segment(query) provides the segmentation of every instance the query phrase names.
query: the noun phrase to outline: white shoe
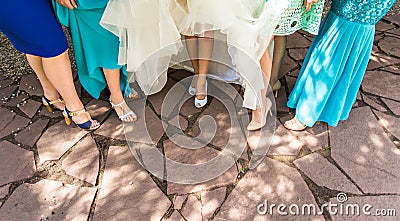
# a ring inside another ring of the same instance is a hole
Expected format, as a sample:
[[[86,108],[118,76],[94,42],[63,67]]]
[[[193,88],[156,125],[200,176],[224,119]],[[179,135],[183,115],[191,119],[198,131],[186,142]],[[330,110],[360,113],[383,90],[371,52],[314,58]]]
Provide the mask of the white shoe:
[[[207,103],[208,100],[207,95],[207,90],[208,84],[207,86],[207,82],[206,80],[205,89],[205,98],[201,100],[196,97],[198,96],[195,96],[195,102],[194,100],[195,107],[200,108],[204,107]]]
[[[190,95],[195,96],[196,94],[196,88],[195,88],[190,85],[189,84],[188,92]]]
[[[268,113],[272,113],[271,111],[272,103],[267,97],[266,102],[266,103],[262,109],[264,111],[263,114],[263,118],[261,122],[255,121],[252,118],[252,120],[247,127],[247,130],[252,131],[254,131],[260,129],[265,126],[265,125],[267,122],[267,117]]]

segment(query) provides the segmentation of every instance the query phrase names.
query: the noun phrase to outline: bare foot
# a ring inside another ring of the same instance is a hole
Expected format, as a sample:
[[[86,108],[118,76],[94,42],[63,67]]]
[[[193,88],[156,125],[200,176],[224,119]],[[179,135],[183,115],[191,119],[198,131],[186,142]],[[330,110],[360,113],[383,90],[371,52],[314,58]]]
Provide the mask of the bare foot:
[[[138,98],[138,92],[135,90],[133,90],[132,93],[131,93],[126,97],[130,99],[134,99]]]

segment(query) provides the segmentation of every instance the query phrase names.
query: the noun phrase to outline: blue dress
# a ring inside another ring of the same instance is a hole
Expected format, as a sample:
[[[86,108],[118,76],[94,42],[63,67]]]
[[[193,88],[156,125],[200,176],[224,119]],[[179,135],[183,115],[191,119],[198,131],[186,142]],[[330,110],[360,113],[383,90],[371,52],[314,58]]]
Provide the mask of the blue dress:
[[[97,99],[100,95],[102,91],[107,85],[106,80],[103,73],[102,68],[111,69],[120,69],[120,82],[121,90],[125,96],[129,95],[132,91],[127,81],[128,75],[124,66],[118,64],[119,42],[119,38],[102,27],[99,23],[108,2],[108,0],[83,0],[77,1],[78,8],[71,10],[60,5],[53,0],[53,4],[60,23],[69,28],[73,44],[74,52],[74,56],[76,61],[78,72],[78,76],[81,84],[90,95]]]
[[[296,117],[304,124],[311,127],[318,121],[323,121],[332,126],[337,126],[339,120],[346,120],[355,101],[363,77],[367,67],[373,44],[375,31],[375,25],[388,11],[396,0],[333,0],[331,8],[322,22],[319,33],[315,38],[310,47],[305,59],[296,83],[289,97],[287,105],[291,108],[296,108]]]
[[[49,0],[13,0],[11,1],[2,1],[0,9],[0,31],[6,35],[16,49],[24,53],[44,57],[53,57],[59,55],[68,49],[68,43],[61,27],[55,17]]]

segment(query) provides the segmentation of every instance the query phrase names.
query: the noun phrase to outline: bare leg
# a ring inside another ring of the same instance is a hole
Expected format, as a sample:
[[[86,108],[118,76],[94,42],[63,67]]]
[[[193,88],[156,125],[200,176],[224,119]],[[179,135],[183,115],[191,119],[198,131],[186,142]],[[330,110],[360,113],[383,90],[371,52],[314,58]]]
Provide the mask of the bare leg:
[[[270,42],[260,61],[261,68],[263,73],[263,79],[265,87],[265,88],[261,90],[261,98],[263,103],[263,107],[257,107],[255,111],[254,109],[252,112],[252,119],[248,127],[249,130],[255,130],[260,128],[264,126],[266,122],[266,108],[270,108],[265,106],[267,105],[266,101],[266,97],[268,89],[270,78],[271,77],[272,61],[269,51],[270,46],[271,42]]]
[[[29,63],[32,69],[33,69],[37,76],[43,89],[44,95],[46,98],[52,101],[57,100],[60,96],[58,92],[51,82],[47,78],[43,68],[42,57],[27,54],[26,56]],[[65,106],[63,103],[54,103],[54,106],[58,109],[63,110]]]
[[[280,68],[285,51],[286,47],[287,40],[287,36],[274,36],[274,48],[272,66],[271,78],[270,82],[272,87],[275,89],[274,87],[276,82],[278,81]]]
[[[46,74],[47,79],[48,79],[61,95],[65,102],[67,107],[71,111],[78,111],[84,109],[84,107],[78,96],[73,82],[72,73],[70,62],[68,55],[68,49],[65,52],[55,57],[49,58],[42,58],[43,69]],[[88,116],[85,114],[79,114],[73,117],[73,118],[76,123],[83,123],[89,120]],[[92,128],[96,126],[97,123],[92,124]]]
[[[136,114],[132,113],[132,114],[125,115],[128,114],[127,113],[131,112],[131,110],[128,105],[124,102],[124,100],[120,87],[120,70],[118,69],[112,70],[103,68],[103,72],[107,82],[107,84],[111,94],[110,101],[114,104],[121,104],[120,108],[116,107],[115,110],[116,111],[118,116],[122,117],[122,116],[126,115],[122,120],[128,122],[132,122],[136,120],[137,118]]]
[[[199,43],[199,48],[198,46],[199,52],[199,78],[197,84],[197,99],[202,100],[204,100],[206,96],[206,76],[208,72],[209,68],[210,60],[212,55],[213,49],[214,41],[212,38],[206,37],[204,38],[200,38],[198,39]]]
[[[197,83],[197,76],[199,72],[199,68],[198,49],[198,42],[197,37],[191,36],[185,36],[186,41],[186,45],[189,57],[191,60],[192,65],[194,69],[194,73],[195,75],[191,84],[192,87],[195,88]]]

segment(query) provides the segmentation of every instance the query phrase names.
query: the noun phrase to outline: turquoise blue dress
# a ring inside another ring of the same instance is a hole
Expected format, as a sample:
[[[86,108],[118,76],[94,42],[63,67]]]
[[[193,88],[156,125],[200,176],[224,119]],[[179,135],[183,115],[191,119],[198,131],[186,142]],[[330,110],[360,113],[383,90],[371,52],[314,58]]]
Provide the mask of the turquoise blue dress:
[[[287,105],[291,108],[295,108],[297,118],[304,124],[311,127],[318,121],[323,121],[332,126],[336,126],[340,120],[346,120],[355,101],[363,77],[367,67],[373,44],[375,31],[375,25],[388,11],[396,0],[333,0],[331,8],[322,22],[318,35],[314,39],[310,47],[305,59],[296,83],[289,97]]]
[[[107,86],[105,78],[103,73],[102,68],[111,69],[120,69],[121,77],[120,83],[123,94],[128,96],[132,91],[127,81],[128,75],[125,66],[118,65],[118,59],[119,41],[118,37],[113,34],[102,27],[99,23],[108,2],[108,0],[82,0],[76,1],[78,5],[77,9],[70,10],[60,5],[53,0],[53,4],[58,18],[61,23],[69,29],[73,44],[75,58],[77,66],[79,79],[81,84],[88,93],[95,98],[99,98],[101,91]]]

